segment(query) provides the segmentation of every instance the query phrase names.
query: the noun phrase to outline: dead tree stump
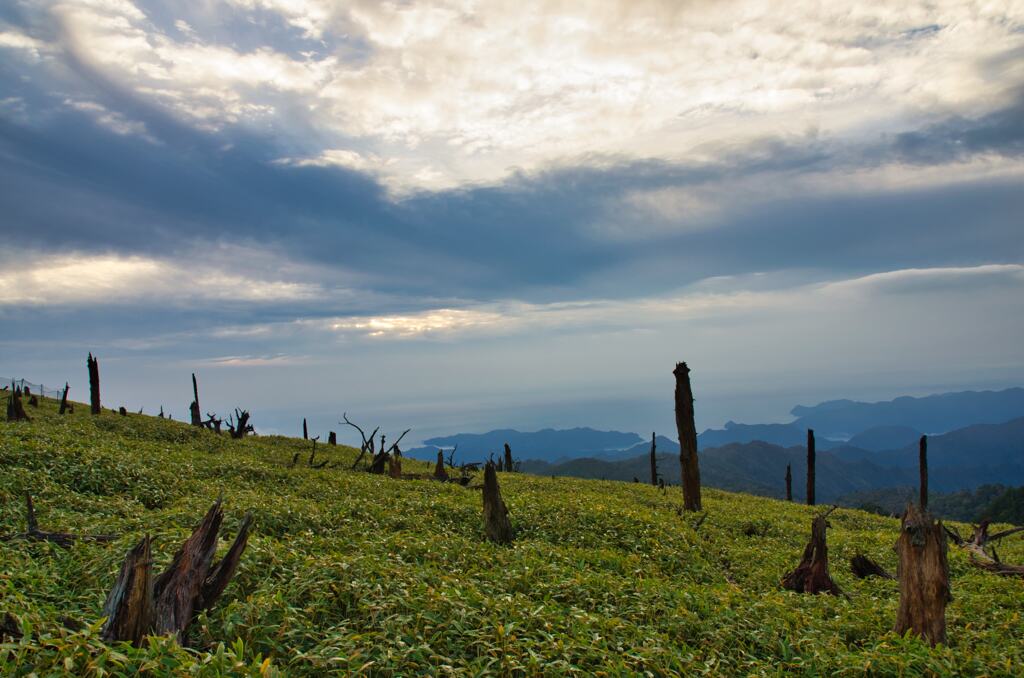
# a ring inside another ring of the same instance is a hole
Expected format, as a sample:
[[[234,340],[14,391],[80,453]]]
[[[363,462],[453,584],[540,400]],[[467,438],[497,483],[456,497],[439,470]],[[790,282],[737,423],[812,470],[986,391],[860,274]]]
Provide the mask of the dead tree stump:
[[[337,446],[337,434],[333,431],[329,431],[328,444],[333,446]]]
[[[98,359],[93,357],[90,351],[87,360],[87,366],[89,375],[90,393],[90,400],[91,414],[95,415],[99,415],[101,411],[100,394],[100,387],[98,365]]]
[[[815,438],[813,429],[807,429],[807,480],[806,501],[807,505],[815,506],[815,465],[816,459]]]
[[[896,578],[877,563],[868,557],[862,554],[858,554],[850,559],[850,567],[851,571],[856,577],[861,579],[873,576],[894,580]]]
[[[656,451],[656,432],[652,432],[650,456],[650,463],[651,483],[654,487],[657,485],[658,477]]]
[[[805,548],[801,561],[795,569],[785,575],[782,581],[782,586],[786,589],[802,593],[828,593],[832,595],[842,595],[842,591],[831,578],[829,571],[826,532],[828,526],[827,517],[835,507],[827,512],[814,518],[812,522],[811,537]]]
[[[514,472],[514,467],[513,458],[511,450],[509,443],[505,442],[504,445],[504,467],[507,472]]]
[[[792,489],[792,478],[791,465],[787,463],[786,477],[785,475],[786,496],[786,500],[790,502],[794,501],[793,500]]]
[[[12,383],[12,387],[7,404],[6,419],[8,422],[19,421],[31,421],[24,408],[21,398],[22,393],[20,389]]]
[[[675,396],[675,411],[677,428],[680,444],[681,479],[684,499],[683,508],[688,511],[701,511],[701,487],[692,391],[689,376],[690,371],[685,362],[681,362],[676,365],[673,373],[676,379]]]
[[[388,463],[389,476],[393,479],[401,479],[402,475],[402,471],[401,458],[396,455],[389,455],[390,457]]]
[[[304,440],[308,440],[308,432],[307,419],[303,417],[303,438]]]
[[[238,439],[244,438],[248,433],[252,433],[254,429],[252,425],[248,423],[250,418],[250,412],[236,408],[235,413],[235,419],[229,418],[228,428],[231,438]]]
[[[201,522],[176,553],[166,571],[154,579],[151,570],[150,537],[146,536],[128,553],[103,609],[107,619],[100,636],[107,641],[127,641],[138,647],[147,634],[163,635],[173,634],[180,643],[196,614],[211,607],[221,595],[237,570],[241,556],[246,547],[252,520],[251,513],[244,517],[235,540],[223,558],[213,563],[223,516],[219,499],[209,510]]]
[[[501,544],[508,544],[512,542],[513,533],[507,508],[501,496],[494,464],[489,462],[485,468],[483,490],[483,512],[485,536],[489,540]]]
[[[203,427],[203,423],[201,411],[199,403],[197,380],[195,374],[192,372],[192,379],[194,395],[194,399],[189,406],[191,421],[191,425],[199,427]]]
[[[899,556],[898,576],[900,583],[900,599],[894,631],[901,635],[910,632],[927,640],[932,646],[946,642],[945,609],[947,602],[952,600],[949,579],[946,536],[941,521],[937,521],[928,513],[910,503],[902,519],[901,533],[896,545]]]
[[[447,481],[449,477],[445,467],[443,451],[439,449],[437,453],[437,458],[433,475],[435,479],[442,481]]]
[[[118,412],[120,416],[127,416],[127,412],[126,407],[123,406],[119,407]]]
[[[68,408],[68,403],[67,399],[69,390],[69,385],[67,381],[62,394],[59,411],[59,415],[64,415]]]

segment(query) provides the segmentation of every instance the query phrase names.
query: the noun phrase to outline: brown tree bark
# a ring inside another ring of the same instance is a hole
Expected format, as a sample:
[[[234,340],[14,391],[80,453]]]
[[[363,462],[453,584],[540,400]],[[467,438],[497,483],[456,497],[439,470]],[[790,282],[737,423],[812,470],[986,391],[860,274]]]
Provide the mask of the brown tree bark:
[[[901,635],[909,632],[921,636],[933,645],[946,642],[945,611],[946,603],[952,600],[950,588],[946,537],[941,521],[935,521],[929,513],[920,510],[910,503],[902,519],[901,533],[896,545],[899,556],[898,576],[900,583],[900,599],[894,631]]]
[[[789,590],[805,593],[828,593],[832,595],[842,595],[842,591],[831,578],[829,571],[826,532],[828,526],[827,517],[834,508],[814,518],[812,522],[811,538],[805,548],[801,561],[795,569],[785,575],[782,581],[782,586]]]
[[[504,465],[505,471],[510,472],[514,472],[514,467],[512,454],[510,446],[507,442],[504,445]]]
[[[507,508],[502,498],[494,465],[490,462],[485,466],[483,492],[483,513],[485,537],[491,541],[501,544],[510,544],[513,538],[513,533]]]
[[[87,361],[90,389],[90,400],[91,414],[95,415],[99,415],[101,411],[100,394],[100,387],[98,365],[98,359],[93,357],[90,351]]]
[[[685,362],[679,362],[673,372],[676,378],[675,397],[675,411],[677,428],[680,444],[681,477],[683,493],[683,508],[687,511],[701,511],[701,486],[692,392],[689,376],[690,371]]]
[[[787,469],[785,478],[786,494],[786,500],[790,502],[794,501],[793,500],[792,489],[792,478],[791,465],[787,463]]]
[[[656,451],[656,432],[652,432],[651,448],[650,453],[650,461],[651,483],[653,486],[657,486],[658,477]]]
[[[806,501],[807,505],[815,505],[815,468],[816,456],[814,431],[808,428],[807,433],[807,480]]]
[[[62,394],[59,411],[59,415],[64,415],[68,408],[68,403],[67,399],[69,390],[69,385],[66,381],[66,384]]]
[[[401,458],[396,455],[390,455],[388,463],[389,475],[392,479],[401,479],[402,473]]]
[[[439,449],[437,453],[437,458],[433,475],[435,479],[443,481],[448,481],[448,474],[445,468],[443,451]]]
[[[927,435],[921,435],[919,442],[919,458],[920,506],[922,511],[927,511],[928,497],[928,477],[927,454]]]

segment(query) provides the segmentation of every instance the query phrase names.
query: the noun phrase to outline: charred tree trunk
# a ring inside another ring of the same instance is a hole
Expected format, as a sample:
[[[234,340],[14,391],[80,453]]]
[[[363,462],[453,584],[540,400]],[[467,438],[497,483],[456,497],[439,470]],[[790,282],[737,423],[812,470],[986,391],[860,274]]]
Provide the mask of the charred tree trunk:
[[[927,435],[922,435],[919,442],[919,451],[920,507],[922,511],[927,511],[928,495],[928,478],[927,455]]]
[[[807,480],[806,501],[807,505],[815,506],[815,465],[816,459],[815,438],[813,429],[807,429]]]
[[[447,481],[449,477],[445,467],[443,452],[442,450],[438,450],[437,454],[437,458],[433,475],[436,480]]]
[[[337,434],[333,431],[329,431],[328,444],[332,446],[337,446]]]
[[[896,578],[877,563],[863,554],[859,554],[850,559],[850,564],[851,572],[857,577],[862,579],[873,576],[894,580]]]
[[[303,439],[309,440],[308,439],[308,430],[307,421],[305,417],[303,420]]]
[[[90,389],[90,400],[91,414],[96,415],[100,414],[101,410],[99,373],[98,368],[98,359],[94,358],[90,351],[87,361]]]
[[[12,383],[11,392],[7,404],[6,420],[10,422],[15,421],[29,421],[31,420],[24,408],[21,398],[22,394],[21,389]]]
[[[490,462],[485,466],[483,492],[483,512],[485,536],[489,540],[501,544],[509,544],[514,538],[507,508],[502,498],[494,465]]]
[[[127,416],[127,412],[126,407],[123,406],[119,407],[118,412],[120,416]]]
[[[69,389],[69,385],[66,381],[66,384],[62,394],[59,411],[59,415],[63,415],[67,412],[68,404],[67,400]]]
[[[681,477],[683,492],[683,509],[689,511],[701,511],[701,487],[692,391],[689,376],[690,371],[685,362],[678,363],[673,373],[676,379],[675,396],[675,411],[677,428],[680,444]]]
[[[794,501],[793,500],[792,489],[792,478],[791,465],[787,463],[787,469],[785,478],[786,494],[786,500],[790,502]]]
[[[945,609],[947,602],[952,600],[949,582],[946,536],[941,521],[935,521],[931,515],[910,504],[903,517],[901,533],[896,546],[899,556],[898,576],[900,583],[900,599],[894,632],[902,635],[908,632],[921,636],[933,645],[946,642]]]
[[[368,471],[374,474],[383,474],[386,468],[389,468],[390,456],[387,452],[381,452],[374,457]]]
[[[223,592],[235,573],[247,544],[252,516],[247,514],[231,547],[220,562],[213,562],[223,517],[220,499],[210,509],[200,524],[178,550],[167,570],[154,580],[151,572],[150,537],[146,537],[128,553],[114,586],[107,598],[104,609],[107,620],[102,631],[102,638],[108,642],[127,641],[139,646],[147,634],[173,634],[180,643],[196,615],[212,606]]]
[[[248,423],[250,418],[250,412],[236,408],[234,420],[229,418],[228,425],[230,436],[235,439],[242,439],[249,433],[254,431],[252,425]]]
[[[504,445],[504,465],[505,471],[510,472],[514,472],[514,466],[512,454],[510,446],[507,442]]]
[[[828,526],[827,517],[831,510],[814,518],[812,522],[811,538],[806,546],[800,563],[794,570],[785,575],[782,581],[782,586],[789,590],[804,593],[828,593],[834,595],[842,595],[842,591],[831,578],[829,571],[826,532]]]
[[[191,423],[193,426],[202,427],[203,423],[199,401],[198,394],[198,389],[196,376],[192,372],[192,379],[194,395],[194,399],[190,405]]]
[[[658,477],[656,451],[656,433],[652,432],[650,455],[650,463],[651,483],[654,487],[657,485]]]

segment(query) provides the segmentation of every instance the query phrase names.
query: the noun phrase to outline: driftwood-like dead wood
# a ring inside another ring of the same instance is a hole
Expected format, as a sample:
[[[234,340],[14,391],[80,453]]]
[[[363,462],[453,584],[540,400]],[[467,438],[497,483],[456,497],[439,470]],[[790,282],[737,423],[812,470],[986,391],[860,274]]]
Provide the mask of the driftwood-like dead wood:
[[[67,401],[69,390],[69,384],[67,381],[62,393],[59,409],[59,414],[63,415],[67,412],[68,406],[68,401]]]
[[[806,503],[811,506],[815,505],[816,467],[816,448],[815,437],[813,429],[807,429],[807,472]]]
[[[1024,566],[1003,563],[999,558],[994,546],[989,550],[989,545],[1004,538],[1024,531],[1024,527],[1014,527],[989,536],[988,529],[991,521],[986,519],[974,527],[971,539],[964,540],[954,528],[944,528],[945,532],[956,545],[968,552],[969,562],[975,567],[1002,576],[1024,577]]]
[[[343,413],[343,421],[338,423],[350,426],[356,429],[360,434],[362,441],[359,454],[353,463],[351,468],[354,469],[358,466],[367,452],[371,452],[371,458],[373,457],[374,447],[373,442],[379,427],[375,429],[368,438],[362,428],[348,419],[347,413]]]
[[[236,408],[234,418],[229,418],[228,426],[231,437],[237,439],[243,438],[249,433],[254,433],[254,427],[249,423],[250,415],[248,411]]]
[[[485,536],[489,540],[501,544],[508,544],[512,542],[513,532],[507,508],[502,498],[494,464],[488,463],[485,468],[483,490],[483,515]]]
[[[90,391],[90,400],[91,414],[95,415],[99,415],[101,411],[98,360],[90,352],[87,359],[87,365],[89,377]]]
[[[17,421],[32,421],[26,412],[21,399],[22,393],[19,387],[15,386],[12,381],[11,391],[7,403],[6,419],[8,422]]]
[[[843,595],[842,591],[832,579],[829,572],[826,532],[828,525],[827,516],[837,507],[833,507],[826,512],[812,519],[811,537],[805,548],[800,562],[797,567],[783,577],[782,586],[786,589],[802,593],[828,593],[832,595]]]
[[[692,391],[689,376],[690,370],[685,362],[679,362],[673,372],[676,380],[675,391],[675,414],[680,447],[681,480],[684,502],[684,510],[697,512],[701,510],[701,487]]]
[[[71,547],[75,541],[110,542],[117,538],[113,535],[82,535],[70,533],[52,532],[40,530],[35,512],[33,500],[30,494],[26,492],[26,532],[22,533],[6,535],[0,535],[0,541],[10,541],[18,539],[33,541],[48,541],[66,549]]]
[[[437,453],[437,458],[433,475],[434,478],[441,481],[449,481],[449,476],[445,468],[443,451],[439,449]]]
[[[252,514],[247,514],[231,547],[219,562],[213,562],[223,515],[220,499],[213,504],[197,527],[176,553],[167,569],[155,579],[152,575],[151,539],[147,536],[129,552],[104,606],[104,612],[107,617],[101,636],[108,641],[128,641],[138,646],[147,634],[165,635],[172,634],[181,643],[189,626],[197,614],[211,607],[221,595],[236,572],[247,542],[252,522]]]
[[[897,578],[891,574],[880,565],[865,555],[858,554],[850,559],[850,568],[852,573],[858,578],[865,578],[875,576],[887,579],[895,580]]]
[[[901,522],[901,532],[896,547],[899,557],[898,577],[900,582],[900,599],[894,631],[901,635],[910,632],[924,638],[932,645],[946,642],[945,609],[947,603],[952,600],[949,579],[946,538],[941,521],[936,521],[930,514],[912,503],[907,508]]]

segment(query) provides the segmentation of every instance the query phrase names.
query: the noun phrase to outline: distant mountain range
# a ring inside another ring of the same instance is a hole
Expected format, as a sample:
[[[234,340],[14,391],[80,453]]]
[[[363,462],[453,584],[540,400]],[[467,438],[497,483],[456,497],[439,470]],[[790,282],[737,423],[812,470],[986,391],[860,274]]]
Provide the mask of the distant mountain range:
[[[509,443],[517,459],[531,458],[550,462],[577,457],[612,458],[621,456],[622,451],[641,442],[642,438],[636,433],[613,431],[601,431],[590,428],[574,428],[565,430],[545,429],[534,432],[522,432],[512,429],[502,429],[480,434],[463,433],[424,440],[425,446],[404,451],[407,456],[433,461],[439,448],[450,450],[456,446],[458,460],[479,461],[486,459],[492,452],[497,457],[503,450],[503,444]]]

